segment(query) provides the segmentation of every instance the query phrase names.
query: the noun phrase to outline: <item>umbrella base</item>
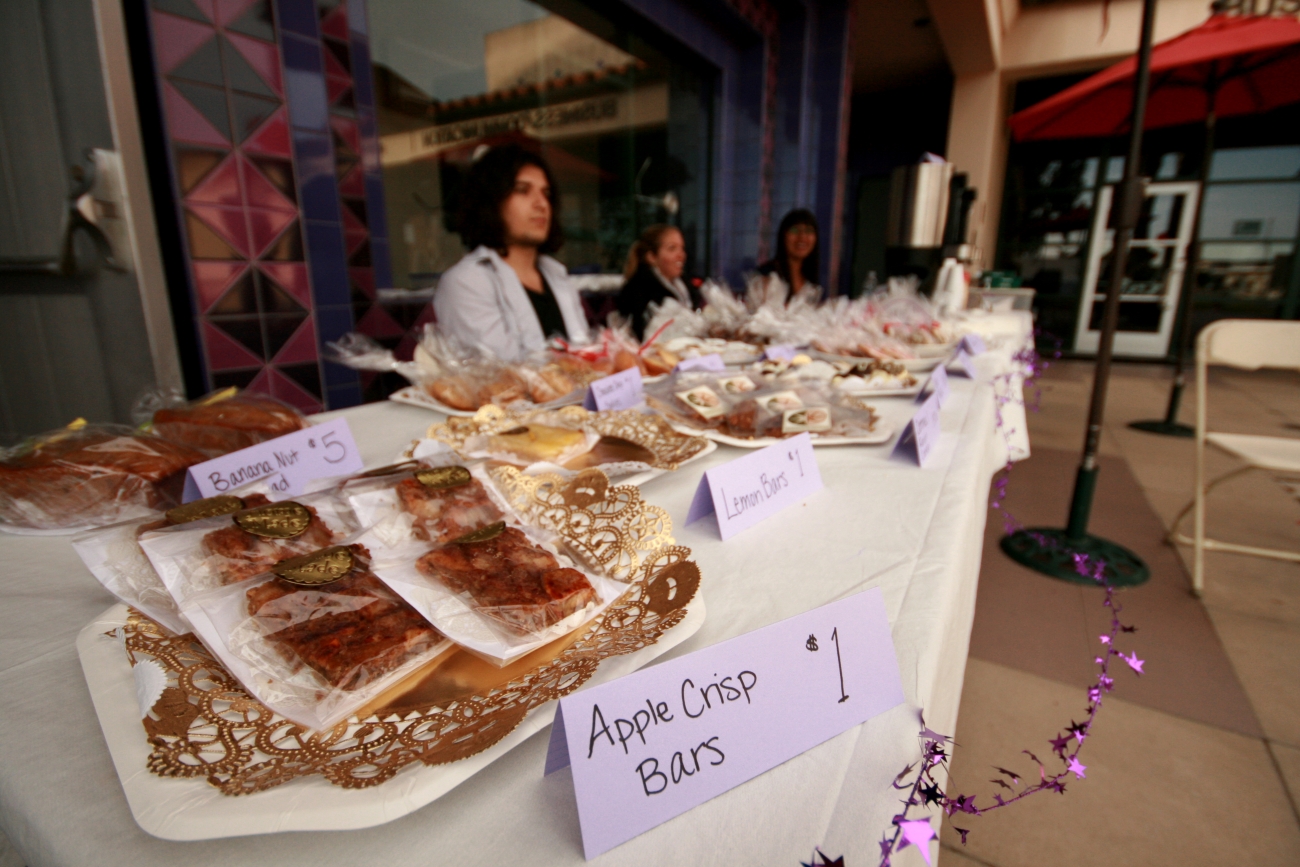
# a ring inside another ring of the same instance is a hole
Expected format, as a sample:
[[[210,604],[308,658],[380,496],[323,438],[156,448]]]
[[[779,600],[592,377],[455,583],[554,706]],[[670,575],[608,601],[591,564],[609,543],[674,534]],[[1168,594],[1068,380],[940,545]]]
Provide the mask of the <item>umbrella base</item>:
[[[1128,426],[1133,429],[1154,434],[1184,438],[1193,438],[1195,434],[1195,428],[1181,423],[1155,420],[1131,422]]]
[[[1114,587],[1130,587],[1145,583],[1150,577],[1150,569],[1136,554],[1113,542],[1088,534],[1079,539],[1071,540],[1063,529],[1029,528],[1003,537],[999,546],[1009,557],[1022,565],[1053,578],[1076,584],[1099,586],[1093,578],[1079,573],[1076,566],[1076,555],[1086,555],[1090,561],[1105,563],[1105,579]]]

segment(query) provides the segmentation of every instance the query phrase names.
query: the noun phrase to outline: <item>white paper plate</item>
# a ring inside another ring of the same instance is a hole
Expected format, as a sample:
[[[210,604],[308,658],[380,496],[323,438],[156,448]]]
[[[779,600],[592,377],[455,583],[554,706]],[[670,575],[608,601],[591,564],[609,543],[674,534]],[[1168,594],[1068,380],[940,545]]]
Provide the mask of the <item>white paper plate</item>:
[[[389,400],[400,403],[428,409],[451,416],[464,417],[473,417],[478,410],[462,410],[453,408],[444,404],[417,386],[409,386],[389,395]],[[531,409],[553,409],[581,403],[585,397],[585,389],[577,389],[562,398],[542,404],[527,405]]]
[[[262,792],[234,797],[225,795],[202,779],[161,778],[147,770],[146,763],[150,750],[142,725],[133,672],[119,640],[105,635],[126,623],[127,607],[119,603],[82,629],[77,640],[77,649],[99,721],[134,818],[145,832],[166,840],[189,841],[291,831],[346,830],[376,826],[407,815],[441,797],[552,722],[557,702],[551,702],[532,711],[514,731],[489,749],[456,763],[432,766],[413,762],[385,784],[365,789],[347,789],[330,784],[318,776],[301,779]],[[692,636],[704,622],[706,608],[698,590],[682,621],[653,644],[637,652],[604,660],[588,683],[595,685],[633,672]]]
[[[867,435],[856,437],[811,435],[811,442],[814,447],[848,446],[861,445],[878,445],[888,442],[894,435],[894,427],[883,420],[877,420],[876,429]],[[674,429],[686,434],[705,437],[719,443],[749,449],[757,449],[784,442],[783,438],[768,437],[749,439],[736,438],[716,431],[695,429],[670,422]]]
[[[927,371],[932,369],[943,360],[943,356],[935,356],[933,357],[921,357],[910,359],[888,359],[901,363],[908,370],[912,372]],[[873,359],[863,357],[830,353],[818,350],[808,350],[811,356],[822,360],[835,362],[858,363],[866,362]]]

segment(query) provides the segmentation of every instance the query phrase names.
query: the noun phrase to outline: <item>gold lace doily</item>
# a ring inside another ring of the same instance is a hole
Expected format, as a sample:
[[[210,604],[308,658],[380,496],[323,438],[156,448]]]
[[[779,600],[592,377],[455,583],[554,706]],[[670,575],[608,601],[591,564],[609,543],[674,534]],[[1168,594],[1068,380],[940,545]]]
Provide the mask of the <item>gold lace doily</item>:
[[[445,422],[431,425],[426,437],[444,442],[463,454],[468,438],[478,435],[499,433],[530,423],[589,430],[602,436],[619,438],[642,447],[654,455],[650,465],[656,469],[672,470],[709,448],[709,439],[683,434],[659,416],[631,410],[591,412],[580,406],[570,406],[552,410],[510,410],[489,404],[478,410],[473,417],[449,417]]]
[[[558,532],[584,565],[629,583],[628,591],[591,624],[500,669],[455,648],[404,680],[354,718],[317,733],[288,722],[251,697],[193,635],[173,636],[133,609],[123,632],[131,665],[153,659],[167,674],[167,687],[142,722],[152,749],[147,761],[149,771],[164,777],[203,778],[228,796],[259,792],[300,777],[318,775],[343,788],[361,788],[380,785],[410,763],[443,764],[478,754],[504,738],[535,708],[569,693],[589,679],[603,659],[644,649],[682,620],[701,578],[688,549],[673,544],[670,518],[663,509],[643,502],[637,487],[614,487],[600,470],[586,470],[567,481],[555,475],[525,476],[512,467],[495,467],[490,473],[524,519]]]

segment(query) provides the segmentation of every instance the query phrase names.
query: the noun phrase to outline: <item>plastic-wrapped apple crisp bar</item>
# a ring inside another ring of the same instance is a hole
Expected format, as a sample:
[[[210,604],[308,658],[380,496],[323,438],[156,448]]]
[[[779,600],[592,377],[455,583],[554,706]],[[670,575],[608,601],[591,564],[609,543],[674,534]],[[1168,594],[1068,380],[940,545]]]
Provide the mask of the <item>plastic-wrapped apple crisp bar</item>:
[[[139,538],[144,533],[229,514],[245,509],[248,501],[234,496],[225,495],[199,500],[171,509],[162,515],[143,520],[132,521],[87,532],[73,539],[73,548],[98,581],[117,598],[140,611],[165,628],[178,634],[189,632],[191,627],[140,545]]]
[[[216,587],[240,582],[267,571],[274,563],[337,543],[359,529],[355,516],[345,502],[331,490],[273,503],[260,493],[244,496],[242,511],[144,532],[139,542],[165,586],[183,610],[189,597]]]
[[[248,580],[194,596],[183,608],[201,638],[254,697],[291,721],[318,731],[330,728],[359,710],[401,679],[452,646],[441,633],[371,571],[371,553],[360,543],[333,546],[276,563],[271,570]]]
[[[626,590],[628,585],[581,568],[540,532],[511,526],[502,520],[439,546],[411,544],[375,551],[375,572],[453,641],[494,664],[503,665],[592,621]]]
[[[343,486],[342,493],[363,527],[372,528],[383,545],[391,547],[414,541],[442,543],[502,519],[502,508],[489,494],[483,477],[460,465],[430,466],[419,465],[385,474],[351,481]]]

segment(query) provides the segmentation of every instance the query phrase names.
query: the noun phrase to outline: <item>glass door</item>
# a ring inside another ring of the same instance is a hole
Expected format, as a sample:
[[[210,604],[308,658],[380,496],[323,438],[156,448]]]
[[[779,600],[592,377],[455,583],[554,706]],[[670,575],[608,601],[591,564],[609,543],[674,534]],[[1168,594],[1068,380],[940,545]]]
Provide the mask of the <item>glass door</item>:
[[[1160,358],[1167,354],[1181,290],[1200,186],[1195,182],[1149,183],[1128,255],[1122,284],[1114,352],[1119,355]],[[1093,226],[1074,343],[1075,351],[1091,353],[1098,349],[1103,311],[1108,289],[1116,218],[1115,185],[1101,188]]]

